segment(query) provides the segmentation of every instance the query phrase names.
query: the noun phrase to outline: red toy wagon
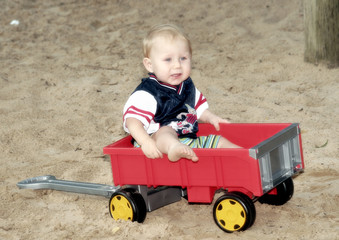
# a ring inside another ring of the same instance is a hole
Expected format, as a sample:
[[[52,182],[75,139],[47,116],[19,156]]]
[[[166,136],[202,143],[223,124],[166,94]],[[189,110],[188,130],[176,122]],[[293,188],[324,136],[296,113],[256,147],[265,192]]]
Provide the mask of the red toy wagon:
[[[292,177],[303,171],[304,166],[299,124],[221,124],[221,130],[217,132],[212,125],[204,124],[199,125],[199,135],[220,134],[236,144],[243,147],[242,149],[194,149],[200,161],[196,162],[181,158],[178,162],[171,162],[165,157],[161,159],[150,159],[145,156],[140,148],[133,148],[131,135],[103,148],[104,153],[110,155],[113,174],[114,186],[92,183],[58,180],[54,176],[48,175],[23,180],[16,185],[20,188],[43,189],[49,189],[106,196],[110,198],[109,209],[111,216],[115,219],[123,219],[140,222],[144,221],[147,213],[161,207],[185,198],[191,203],[212,203],[216,191],[225,193],[214,202],[213,215],[216,224],[223,230],[227,232],[241,231],[250,227],[255,221],[256,213],[254,201],[275,205],[281,205],[285,203],[292,197],[294,190]]]
[[[222,135],[234,143],[243,147],[242,149],[194,149],[199,158],[198,162],[182,159],[176,162],[171,162],[165,157],[161,159],[150,159],[145,156],[140,148],[134,148],[131,142],[131,136],[126,137],[104,148],[104,154],[110,154],[114,184],[125,187],[117,191],[111,196],[109,207],[111,215],[114,219],[129,219],[133,221],[143,222],[147,211],[152,211],[160,207],[179,200],[184,197],[191,203],[211,203],[216,191],[222,191],[226,193],[217,199],[214,205],[213,214],[215,222],[223,231],[230,232],[244,230],[250,227],[254,222],[256,215],[254,203],[257,199],[262,203],[281,205],[285,203],[292,197],[294,189],[292,177],[304,169],[300,131],[298,124],[221,124],[221,130],[217,132],[212,125],[199,124],[199,135],[217,134]]]

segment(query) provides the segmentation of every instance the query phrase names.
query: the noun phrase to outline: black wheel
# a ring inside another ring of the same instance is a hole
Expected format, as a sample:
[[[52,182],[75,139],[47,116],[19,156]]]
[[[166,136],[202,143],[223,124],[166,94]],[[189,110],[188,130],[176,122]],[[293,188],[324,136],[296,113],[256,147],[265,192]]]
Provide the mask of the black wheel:
[[[247,203],[249,207],[250,214],[249,215],[249,221],[248,225],[246,229],[250,228],[254,223],[256,218],[256,209],[253,201],[246,195],[242,193],[238,192],[235,192],[238,194],[242,196],[245,201],[247,201]]]
[[[135,192],[133,193],[132,194],[133,198],[137,207],[137,217],[136,221],[139,223],[143,223],[146,217],[147,213],[146,204],[144,200],[144,199],[140,193],[136,192]]]
[[[228,193],[218,198],[218,199],[214,205],[213,211],[213,215],[215,222],[219,228],[226,232],[231,233],[235,231],[243,231],[250,227],[254,223],[256,214],[255,207],[251,199],[245,195],[241,193]]]
[[[113,194],[109,202],[109,209],[111,217],[118,221],[120,219],[125,220],[136,221],[141,223],[145,220],[147,212],[145,202],[143,198],[139,193],[135,191],[130,189],[121,190]]]
[[[292,178],[288,178],[283,182],[279,184],[276,188],[276,190],[277,194],[267,194],[267,193],[258,199],[260,203],[264,203],[277,206],[285,204],[288,201],[292,198],[294,191],[294,186]]]

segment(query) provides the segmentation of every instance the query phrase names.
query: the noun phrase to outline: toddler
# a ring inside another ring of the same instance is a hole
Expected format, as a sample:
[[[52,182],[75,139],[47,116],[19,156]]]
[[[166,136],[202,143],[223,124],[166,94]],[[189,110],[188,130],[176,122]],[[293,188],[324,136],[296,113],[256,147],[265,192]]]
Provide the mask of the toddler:
[[[163,154],[167,154],[169,160],[174,162],[182,158],[198,161],[198,158],[192,148],[236,148],[240,147],[232,143],[222,136],[216,135],[197,137],[198,127],[198,121],[212,124],[219,131],[219,123],[230,123],[226,120],[221,118],[209,111],[206,99],[203,95],[195,86],[190,76],[191,72],[192,51],[190,41],[186,35],[176,26],[167,24],[154,26],[144,39],[143,44],[144,55],[143,64],[149,74],[149,78],[143,78],[142,81],[129,98],[124,106],[123,125],[126,132],[130,133],[133,138],[136,142],[135,145],[140,146],[144,154],[149,158],[162,158]]]

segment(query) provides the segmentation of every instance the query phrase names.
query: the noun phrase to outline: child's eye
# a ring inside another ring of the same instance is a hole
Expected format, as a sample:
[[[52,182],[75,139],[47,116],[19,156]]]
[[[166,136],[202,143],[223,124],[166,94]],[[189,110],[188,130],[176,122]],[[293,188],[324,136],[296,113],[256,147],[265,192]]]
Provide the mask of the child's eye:
[[[166,62],[170,62],[171,60],[171,58],[166,58],[165,60]]]
[[[187,60],[187,57],[181,57],[180,60],[182,61]]]

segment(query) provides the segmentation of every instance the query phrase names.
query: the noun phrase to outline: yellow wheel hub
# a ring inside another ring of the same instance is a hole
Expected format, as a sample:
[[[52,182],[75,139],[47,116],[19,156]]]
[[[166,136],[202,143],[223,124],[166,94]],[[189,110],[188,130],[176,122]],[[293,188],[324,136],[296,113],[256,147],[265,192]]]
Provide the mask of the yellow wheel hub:
[[[112,217],[116,220],[122,219],[123,220],[129,220],[133,221],[133,210],[130,202],[125,196],[118,194],[112,198],[110,202],[110,210]]]
[[[227,231],[231,231],[229,232],[240,230],[244,225],[246,221],[247,215],[246,217],[246,212],[244,208],[237,200],[233,199],[223,199],[217,206],[215,210],[215,213],[216,219],[219,223],[221,227],[222,227]]]

